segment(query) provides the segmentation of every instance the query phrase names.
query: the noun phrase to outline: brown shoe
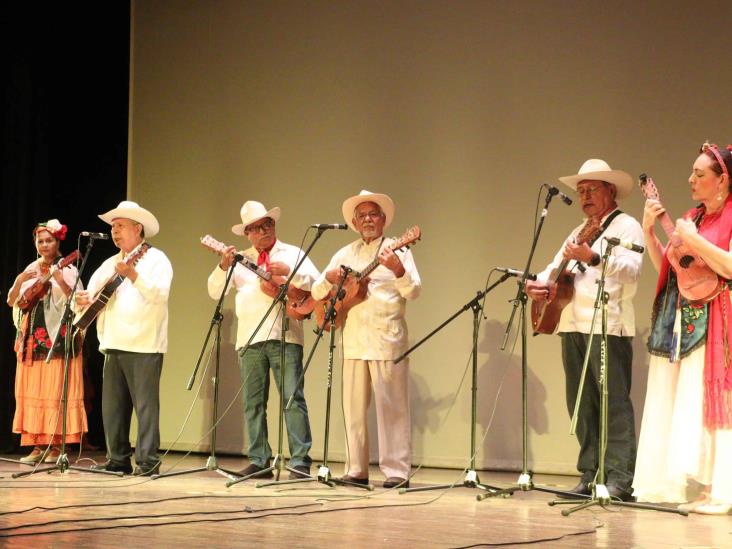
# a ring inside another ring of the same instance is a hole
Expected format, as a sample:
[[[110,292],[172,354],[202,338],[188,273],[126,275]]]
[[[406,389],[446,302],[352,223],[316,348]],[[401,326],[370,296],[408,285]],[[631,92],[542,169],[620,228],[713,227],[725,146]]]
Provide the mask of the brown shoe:
[[[409,483],[408,479],[404,479],[399,477],[388,477],[383,483],[383,487],[388,489],[397,487],[404,488],[409,488]]]
[[[310,478],[310,466],[306,465],[299,465],[290,467],[291,471],[290,471],[288,479],[293,480],[305,478]]]
[[[345,475],[336,480],[344,481],[343,482],[361,485],[368,485],[369,481],[368,477],[366,478],[360,478],[352,477],[348,475]]]
[[[235,473],[238,477],[262,478],[273,478],[273,474],[272,471],[266,471],[267,467],[261,467],[255,464],[251,463],[250,465],[243,469]]]

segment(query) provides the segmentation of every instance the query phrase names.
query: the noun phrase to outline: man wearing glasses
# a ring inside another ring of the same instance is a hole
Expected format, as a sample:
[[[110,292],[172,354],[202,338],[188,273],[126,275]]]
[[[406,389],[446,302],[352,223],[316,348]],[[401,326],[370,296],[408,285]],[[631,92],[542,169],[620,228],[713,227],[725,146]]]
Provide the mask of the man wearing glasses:
[[[233,286],[236,290],[236,312],[238,323],[236,346],[239,354],[240,373],[243,385],[244,413],[249,442],[248,455],[250,465],[237,474],[257,478],[272,478],[272,471],[262,471],[269,467],[272,451],[268,441],[267,420],[267,405],[270,381],[269,374],[271,369],[279,391],[284,390],[280,385],[281,332],[282,324],[278,306],[273,310],[256,334],[249,348],[245,350],[245,345],[271,305],[273,298],[262,290],[261,277],[237,263],[228,290]],[[304,382],[295,386],[301,375],[304,337],[302,321],[289,318],[285,347],[284,400],[288,401],[294,392],[293,405],[284,413],[291,458],[289,464],[291,479],[309,474],[312,461],[309,455],[312,441],[307,407],[304,396]],[[280,216],[279,206],[268,210],[260,202],[247,201],[240,210],[242,223],[231,227],[235,235],[247,237],[252,247],[243,252],[246,257],[256,262],[260,270],[269,272],[275,267],[289,274],[304,253],[300,248],[279,241],[276,236],[276,223]],[[225,249],[221,261],[208,278],[208,291],[211,298],[218,299],[224,286],[228,269],[233,265],[236,247],[230,246]],[[307,257],[291,281],[292,286],[308,291],[320,273]]]
[[[388,195],[361,191],[360,195],[352,196],[343,202],[342,211],[345,220],[352,229],[360,234],[360,238],[338,251],[313,286],[312,294],[315,299],[324,299],[338,282],[344,265],[357,273],[377,257],[380,264],[368,277],[368,290],[366,300],[350,308],[343,329],[343,403],[347,434],[348,456],[343,480],[368,485],[369,463],[369,449],[367,427],[372,386],[376,403],[380,468],[386,478],[384,488],[408,487],[411,462],[411,426],[409,408],[409,376],[408,359],[393,363],[408,348],[408,335],[405,317],[406,301],[419,297],[421,282],[411,252],[394,252],[388,246],[394,241],[382,235],[393,219],[396,208]]]
[[[583,224],[574,229],[548,267],[537,275],[537,281],[527,281],[526,290],[530,298],[541,304],[549,298],[551,273],[567,260],[567,270],[575,274],[573,297],[561,313],[558,329],[561,338],[562,358],[565,374],[566,399],[569,413],[573,415],[585,353],[587,349],[597,291],[597,282],[601,273],[601,255],[607,245],[604,238],[614,237],[626,242],[642,245],[644,241],[641,226],[635,219],[619,210],[615,199],[628,197],[634,186],[633,178],[625,172],[611,169],[604,160],[592,159],[585,162],[576,175],[561,177],[560,181],[577,192],[581,209],[586,217]],[[635,333],[633,300],[640,274],[643,255],[617,245],[609,257],[604,291],[609,294],[608,309],[608,433],[605,459],[606,485],[610,496],[630,501],[636,454],[636,444],[633,407],[630,398],[632,371],[632,338]],[[582,476],[578,485],[571,492],[590,496],[598,466],[600,402],[600,348],[601,320],[599,314],[596,321],[586,381],[583,389],[576,432],[580,447],[577,467]]]

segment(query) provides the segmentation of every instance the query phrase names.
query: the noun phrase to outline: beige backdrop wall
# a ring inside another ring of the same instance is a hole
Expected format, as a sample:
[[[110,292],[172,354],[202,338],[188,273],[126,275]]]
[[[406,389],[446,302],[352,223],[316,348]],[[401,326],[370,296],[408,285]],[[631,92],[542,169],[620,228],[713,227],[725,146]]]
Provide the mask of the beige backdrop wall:
[[[482,289],[493,266],[523,267],[528,253],[539,184],[575,172],[585,159],[598,156],[634,175],[646,170],[654,176],[672,213],[678,214],[690,205],[686,180],[698,146],[704,139],[731,141],[729,40],[732,11],[729,1],[690,2],[537,1],[431,2],[382,1],[344,2],[136,1],[133,7],[133,54],[129,196],[157,214],[163,230],[152,242],[167,252],[176,270],[170,305],[170,344],[162,379],[162,435],[164,446],[207,451],[212,393],[209,370],[184,430],[180,431],[196,394],[185,390],[215,305],[206,292],[206,278],[218,260],[197,243],[204,233],[246,247],[229,232],[245,199],[255,199],[284,210],[277,234],[288,243],[300,244],[309,223],[342,221],[339,208],[344,198],[365,189],[391,194],[398,207],[391,235],[419,223],[425,236],[414,252],[423,281],[423,295],[407,309],[411,341],[418,340]],[[412,355],[413,463],[464,468],[469,460],[471,315],[466,313]],[[511,353],[499,350],[516,287],[512,279],[489,295],[479,338],[477,467],[521,468],[520,348]],[[569,431],[558,337],[542,336],[528,340],[529,466],[536,471],[573,472],[577,446]],[[246,447],[235,355],[233,297],[226,301],[222,354],[218,452],[243,453]],[[645,347],[655,274],[646,260],[636,307],[638,320],[633,396],[639,423],[644,400],[647,360]],[[306,392],[313,432],[313,458],[322,457],[326,383],[326,348],[322,344],[306,377]],[[580,218],[580,209],[553,201],[532,269],[541,270]],[[335,368],[330,458],[344,459],[339,356]],[[354,238],[354,233],[326,232],[311,256],[321,269],[335,250]],[[637,191],[621,207],[640,219],[643,204]],[[275,391],[269,404],[271,443],[276,443]],[[308,324],[306,353],[314,338]]]

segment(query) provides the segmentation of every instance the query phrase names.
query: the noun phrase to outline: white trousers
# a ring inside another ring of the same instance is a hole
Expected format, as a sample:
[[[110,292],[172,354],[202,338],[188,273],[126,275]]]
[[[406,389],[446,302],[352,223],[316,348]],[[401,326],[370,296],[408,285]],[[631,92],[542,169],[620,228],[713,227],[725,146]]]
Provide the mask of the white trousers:
[[[379,466],[385,477],[399,477],[405,479],[409,477],[411,462],[411,427],[409,397],[409,362],[407,358],[396,364],[392,361],[346,359],[344,364],[343,379],[343,395],[348,453],[344,471],[348,476],[367,479],[369,468],[368,416],[372,387],[376,406],[379,455]]]

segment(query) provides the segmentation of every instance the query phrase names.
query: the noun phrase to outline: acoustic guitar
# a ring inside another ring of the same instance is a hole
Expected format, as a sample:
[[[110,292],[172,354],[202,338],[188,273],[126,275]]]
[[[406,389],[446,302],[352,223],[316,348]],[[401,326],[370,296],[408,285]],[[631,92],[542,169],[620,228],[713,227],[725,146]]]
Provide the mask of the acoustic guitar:
[[[714,299],[723,289],[725,285],[725,280],[719,277],[694,250],[684,244],[680,237],[674,235],[675,225],[668,214],[665,212],[659,216],[660,223],[670,242],[668,250],[668,259],[677,276],[677,282],[681,295],[694,305],[702,305]],[[659,192],[651,177],[642,173],[639,177],[639,185],[645,198],[660,201]]]
[[[380,265],[378,256],[359,272],[353,272],[349,273],[342,288],[343,298],[336,301],[335,310],[335,324],[336,328],[342,327],[348,315],[348,311],[366,299],[368,292],[369,274]],[[421,237],[421,230],[417,225],[409,229],[397,240],[388,246],[392,251],[405,250],[416,243]],[[334,287],[326,298],[317,302],[315,308],[315,315],[318,326],[329,332],[332,327],[330,322],[325,322],[325,317],[330,301],[333,297],[336,287]]]
[[[548,284],[549,292],[546,300],[532,301],[531,312],[533,330],[534,335],[541,334],[553,334],[558,326],[562,311],[574,296],[574,283],[575,273],[568,269],[569,263],[574,259],[566,259],[550,273]],[[575,238],[575,243],[580,244],[593,241],[601,230],[601,225],[598,219],[589,219]]]
[[[260,288],[265,294],[274,299],[279,295],[280,288],[286,281],[291,270],[289,266],[281,262],[273,262],[269,265],[270,271],[263,270],[253,261],[239,253],[243,258],[238,262],[260,277]],[[302,320],[310,316],[315,305],[315,301],[309,292],[296,287],[290,283],[287,294],[286,315],[296,320]],[[219,255],[223,255],[227,245],[215,239],[208,234],[200,239],[203,246]]]
[[[89,304],[75,316],[73,327],[78,331],[83,331],[87,329],[96,318],[103,310],[113,295],[116,290],[124,281],[127,278],[115,272],[96,293]],[[124,261],[127,264],[133,266],[142,258],[151,246],[145,241],[136,252],[126,257]]]
[[[20,309],[24,311],[33,307],[40,299],[44,297],[50,287],[50,280],[55,272],[64,268],[74,262],[79,257],[79,250],[75,250],[55,264],[51,266],[48,272],[43,276],[37,280],[23,292],[16,302],[16,306]]]

